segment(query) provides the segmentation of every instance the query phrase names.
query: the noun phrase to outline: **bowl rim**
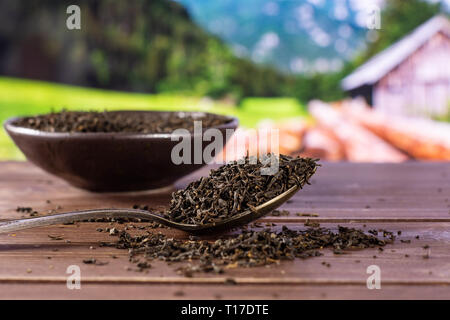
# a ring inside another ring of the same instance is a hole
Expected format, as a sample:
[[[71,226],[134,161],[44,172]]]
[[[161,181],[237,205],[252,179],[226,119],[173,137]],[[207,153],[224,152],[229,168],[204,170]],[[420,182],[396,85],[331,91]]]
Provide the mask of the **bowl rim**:
[[[15,116],[4,121],[3,125],[6,131],[12,133],[36,137],[57,138],[112,138],[110,137],[119,138],[170,138],[174,137],[173,132],[165,133],[144,133],[122,132],[51,132],[18,126],[13,123],[20,118],[29,117],[33,116]],[[196,114],[201,114],[218,116],[228,118],[230,121],[217,126],[202,128],[202,133],[211,128],[220,129],[235,129],[239,126],[239,121],[237,117],[201,111],[175,111],[153,110],[112,110],[106,112],[117,113],[133,113],[137,112],[148,113],[173,113]],[[188,133],[178,134],[175,137],[190,136],[195,136],[193,131]]]

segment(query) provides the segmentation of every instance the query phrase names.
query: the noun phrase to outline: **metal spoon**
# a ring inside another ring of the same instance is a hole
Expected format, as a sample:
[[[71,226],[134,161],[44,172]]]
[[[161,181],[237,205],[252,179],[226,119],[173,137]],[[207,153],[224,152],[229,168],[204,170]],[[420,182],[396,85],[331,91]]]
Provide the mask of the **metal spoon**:
[[[246,224],[260,218],[278,207],[294,195],[300,188],[297,184],[286,191],[272,199],[256,207],[252,210],[247,210],[243,212],[226,219],[213,223],[199,225],[179,223],[169,220],[160,215],[145,210],[133,209],[99,209],[76,211],[46,216],[34,218],[29,218],[9,221],[0,223],[0,233],[13,232],[24,229],[44,226],[58,224],[70,223],[89,219],[114,218],[134,218],[151,220],[173,228],[185,231],[193,234],[197,234],[228,229]]]

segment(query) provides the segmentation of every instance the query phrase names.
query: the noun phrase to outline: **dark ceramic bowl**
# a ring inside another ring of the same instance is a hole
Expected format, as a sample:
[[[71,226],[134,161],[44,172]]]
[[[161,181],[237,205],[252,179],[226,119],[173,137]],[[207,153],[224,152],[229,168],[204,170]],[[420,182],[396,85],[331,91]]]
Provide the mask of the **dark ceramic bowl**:
[[[25,155],[28,160],[46,171],[59,177],[77,187],[93,191],[103,192],[112,191],[133,191],[159,188],[171,185],[180,178],[202,167],[206,163],[194,164],[174,164],[171,158],[171,149],[181,141],[171,141],[171,133],[140,134],[136,133],[51,133],[17,126],[13,123],[19,118],[13,118],[6,121],[4,125],[5,129],[18,147]],[[223,116],[228,122],[217,127],[222,133],[224,146],[227,140],[226,129],[236,129],[239,121],[235,118]],[[113,111],[124,114],[137,113],[169,113],[154,111]],[[187,137],[193,147],[194,133],[190,133]],[[207,145],[211,142],[202,142],[202,151]],[[186,114],[199,114],[199,112],[182,112]]]

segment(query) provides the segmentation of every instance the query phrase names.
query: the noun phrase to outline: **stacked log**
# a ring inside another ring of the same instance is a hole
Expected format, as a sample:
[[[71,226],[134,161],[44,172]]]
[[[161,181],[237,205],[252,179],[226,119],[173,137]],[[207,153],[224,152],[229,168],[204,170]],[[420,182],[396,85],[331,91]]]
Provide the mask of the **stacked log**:
[[[293,119],[285,120],[272,125],[270,129],[276,129],[279,133],[279,152],[283,154],[293,154],[300,151],[302,147],[304,134],[309,130],[309,125],[304,119],[300,118],[295,118]]]
[[[417,159],[428,160],[450,160],[450,124],[426,119],[422,119],[403,117],[389,115],[370,109],[363,100],[356,99],[351,101],[346,101],[343,105],[343,112],[351,119],[399,149]]]
[[[312,101],[309,105],[309,110],[315,123],[300,118],[287,120],[279,122],[267,121],[260,122],[258,129],[238,129],[228,143],[225,149],[217,158],[221,162],[240,159],[247,154],[256,155],[268,152],[305,156],[331,161],[345,160],[359,162],[399,162],[407,160],[411,157],[419,159],[450,160],[450,124],[423,119],[414,119],[388,115],[375,111],[367,106],[363,100],[354,99],[330,104],[319,101]]]
[[[216,158],[216,162],[221,163],[228,161],[237,160],[242,158],[247,154],[254,156],[271,152],[285,154],[293,154],[299,152],[302,146],[302,138],[309,125],[302,119],[291,119],[277,123],[270,121],[261,122],[257,129],[245,129],[241,128],[236,130],[224,149]]]
[[[358,124],[348,120],[344,115],[324,102],[318,101],[311,101],[309,104],[309,110],[311,114],[316,120],[320,126],[326,129],[330,135],[334,136],[343,146],[347,160],[357,162],[401,162],[407,160],[407,156],[381,139],[377,136]]]
[[[303,146],[302,150],[298,155],[305,157],[317,158],[324,159],[328,161],[337,161],[345,159],[345,151],[342,145],[338,139],[331,134],[325,129],[319,126],[315,126],[307,130],[303,137]]]
[[[249,134],[246,129],[241,128],[237,128],[234,133],[222,150],[215,158],[215,163],[222,164],[226,163],[230,161],[237,160],[244,157],[246,155],[248,148]]]

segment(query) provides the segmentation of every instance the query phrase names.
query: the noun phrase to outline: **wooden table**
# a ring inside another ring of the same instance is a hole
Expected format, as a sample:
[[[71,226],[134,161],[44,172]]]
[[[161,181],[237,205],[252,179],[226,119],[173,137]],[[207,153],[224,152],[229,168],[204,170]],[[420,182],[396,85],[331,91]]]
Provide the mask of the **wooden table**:
[[[129,262],[126,250],[99,246],[99,241],[114,241],[108,233],[95,232],[98,227],[107,228],[110,223],[82,223],[47,227],[0,235],[0,298],[42,298],[87,299],[91,298],[210,299],[324,299],[393,299],[397,298],[416,299],[450,299],[450,163],[410,163],[401,164],[368,164],[324,163],[312,180],[312,185],[299,192],[292,201],[281,208],[291,211],[290,216],[266,217],[261,221],[277,223],[276,229],[286,225],[291,228],[304,228],[305,217],[298,217],[295,213],[317,213],[319,222],[324,226],[353,226],[367,230],[381,228],[401,233],[394,244],[385,246],[384,251],[369,249],[337,255],[326,249],[323,256],[304,260],[287,261],[268,267],[229,269],[222,275],[197,274],[191,279],[175,273],[176,266],[156,261],[148,273],[126,270],[135,267]],[[136,203],[155,205],[168,205],[171,189],[161,193],[144,192],[121,194],[95,194],[79,190],[25,162],[2,162],[0,166],[0,211],[2,220],[27,216],[16,211],[17,206],[29,206],[42,213],[55,209],[60,212],[78,209],[109,207],[129,207]],[[81,270],[81,290],[67,290],[67,267],[77,264]],[[369,265],[378,265],[381,271],[381,289],[369,290],[366,285]],[[180,188],[199,176],[207,174],[207,170],[200,171],[178,182],[176,187]],[[82,259],[95,258],[109,264],[101,266],[84,264]],[[178,237],[187,237],[184,233],[163,229],[159,231]],[[65,240],[52,240],[48,235],[60,235]],[[236,279],[236,285],[226,284],[229,277]],[[322,265],[324,261],[332,266]]]

